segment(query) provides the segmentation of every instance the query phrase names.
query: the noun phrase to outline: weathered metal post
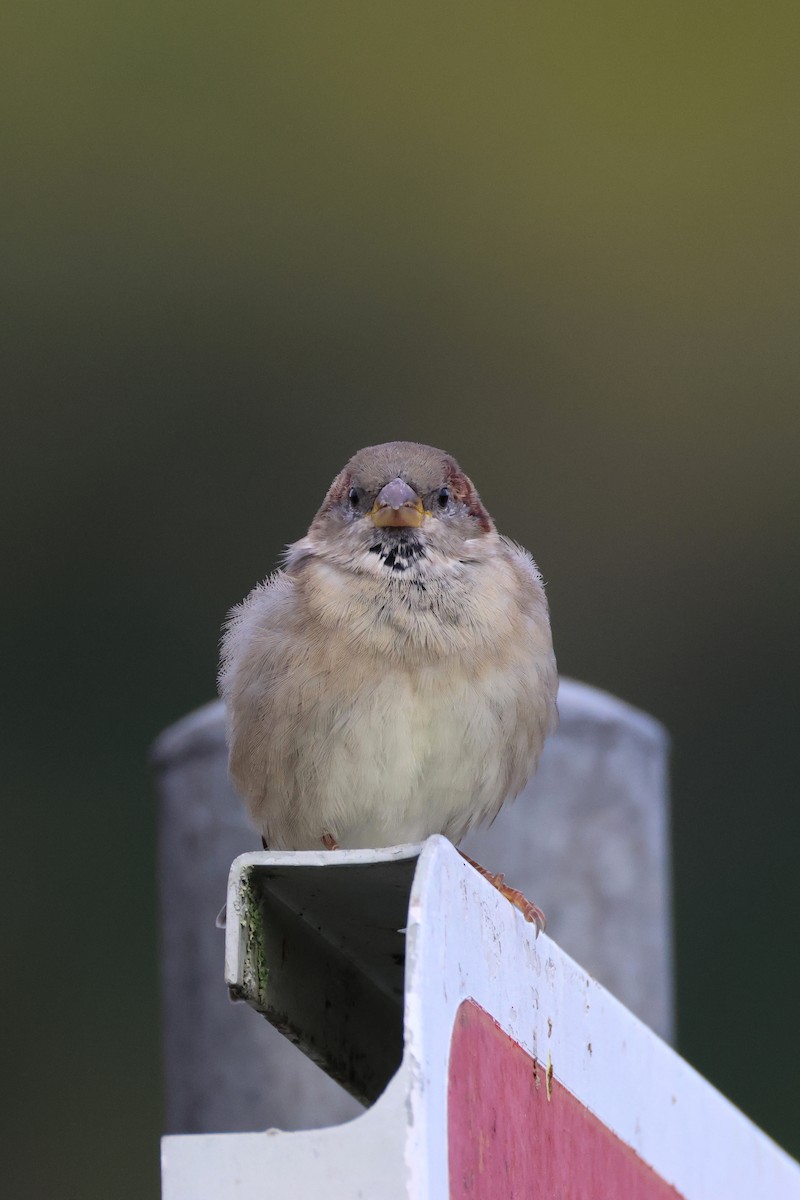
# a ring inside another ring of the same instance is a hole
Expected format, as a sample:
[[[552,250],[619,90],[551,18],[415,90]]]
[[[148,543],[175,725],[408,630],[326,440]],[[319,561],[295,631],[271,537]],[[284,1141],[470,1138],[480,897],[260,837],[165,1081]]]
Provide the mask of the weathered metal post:
[[[505,809],[491,828],[471,834],[462,848],[490,869],[501,872],[546,910],[550,935],[571,955],[660,1035],[669,1039],[674,1031],[668,819],[667,737],[658,722],[606,694],[571,681],[562,681],[559,699],[561,726],[547,745],[538,774],[515,804]],[[233,859],[259,844],[227,779],[223,708],[213,703],[172,726],[157,740],[152,757],[161,802],[160,847],[163,1006],[167,1132],[217,1132],[275,1127],[290,1130],[339,1123],[360,1110],[357,1103],[248,1006],[230,1004],[223,981],[223,937],[214,919],[225,898],[227,873]]]
[[[370,1106],[354,1120],[317,1130],[175,1135],[162,1139],[163,1200],[262,1200],[267,1194],[299,1200],[477,1200],[507,1200],[511,1196],[616,1196],[650,1200],[747,1200],[762,1194],[773,1200],[798,1200],[800,1167],[547,936],[541,935],[440,835],[421,844],[362,850],[248,853],[231,864],[226,905],[225,980],[232,993],[277,1026]]]

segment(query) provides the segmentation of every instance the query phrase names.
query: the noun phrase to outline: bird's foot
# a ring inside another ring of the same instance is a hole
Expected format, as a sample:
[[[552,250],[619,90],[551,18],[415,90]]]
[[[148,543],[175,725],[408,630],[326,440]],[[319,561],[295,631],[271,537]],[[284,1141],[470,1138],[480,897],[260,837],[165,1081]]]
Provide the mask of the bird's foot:
[[[491,873],[460,850],[464,859],[490,883],[513,905],[521,912],[527,922],[534,924],[536,936],[545,930],[546,920],[544,913],[538,906],[526,898],[522,892],[506,884],[504,875]]]
[[[329,851],[339,850],[340,846],[336,840],[332,835],[325,833],[321,839],[325,849]]]

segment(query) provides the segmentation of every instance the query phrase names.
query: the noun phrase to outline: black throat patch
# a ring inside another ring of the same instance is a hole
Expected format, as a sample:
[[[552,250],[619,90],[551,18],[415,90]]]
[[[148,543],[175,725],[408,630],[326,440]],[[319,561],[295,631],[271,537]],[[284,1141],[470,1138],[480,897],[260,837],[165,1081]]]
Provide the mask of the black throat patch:
[[[378,555],[383,566],[396,573],[401,573],[405,571],[418,560],[424,558],[426,553],[424,546],[418,538],[404,531],[397,531],[387,530],[382,540],[370,546],[370,552]]]

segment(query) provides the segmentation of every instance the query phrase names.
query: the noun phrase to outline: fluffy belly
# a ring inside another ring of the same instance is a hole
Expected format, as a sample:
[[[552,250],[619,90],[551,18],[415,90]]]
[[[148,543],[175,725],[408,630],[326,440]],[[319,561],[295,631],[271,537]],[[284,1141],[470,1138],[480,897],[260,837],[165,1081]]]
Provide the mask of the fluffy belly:
[[[396,672],[363,692],[336,712],[325,714],[325,737],[320,737],[319,713],[299,739],[300,755],[293,787],[282,812],[276,810],[274,790],[265,824],[268,843],[275,848],[318,848],[323,834],[331,834],[343,848],[361,848],[417,841],[440,832],[457,842],[474,823],[494,813],[509,791],[510,724],[519,720],[517,698],[509,695],[506,708],[496,700],[509,690],[487,681],[480,687],[475,680],[413,678]]]

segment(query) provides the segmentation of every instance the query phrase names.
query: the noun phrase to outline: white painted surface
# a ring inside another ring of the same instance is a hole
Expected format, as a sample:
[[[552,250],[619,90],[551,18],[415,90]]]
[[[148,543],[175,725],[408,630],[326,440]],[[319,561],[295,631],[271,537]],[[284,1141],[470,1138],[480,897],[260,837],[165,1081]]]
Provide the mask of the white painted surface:
[[[359,1196],[375,1200],[445,1200],[448,1195],[447,1100],[449,1047],[456,1010],[465,998],[475,999],[526,1052],[552,1063],[554,1077],[688,1200],[799,1200],[800,1167],[666,1045],[545,936],[535,939],[532,927],[440,837],[426,842],[412,887],[407,928],[405,1050],[402,1067],[373,1108],[347,1125],[304,1133],[194,1135],[165,1138],[163,1145],[164,1200],[263,1200],[267,1198],[351,1200]]]
[[[554,1077],[688,1200],[799,1200],[800,1167],[672,1050],[543,935],[536,941],[530,926],[498,893],[474,872],[443,838],[426,843],[413,885],[407,935],[405,1061],[409,1069],[411,1117],[406,1152],[412,1197],[437,1200],[448,1195],[446,1127],[447,1071],[451,1031],[457,1008],[466,997],[476,1000],[518,1044],[541,1061],[552,1061]]]
[[[355,1200],[406,1200],[410,1195],[404,1169],[403,1152],[406,1133],[405,1106],[405,1072],[401,1068],[377,1104],[349,1123],[325,1129],[299,1132],[268,1131],[259,1133],[176,1135],[162,1139],[162,1200]]]

